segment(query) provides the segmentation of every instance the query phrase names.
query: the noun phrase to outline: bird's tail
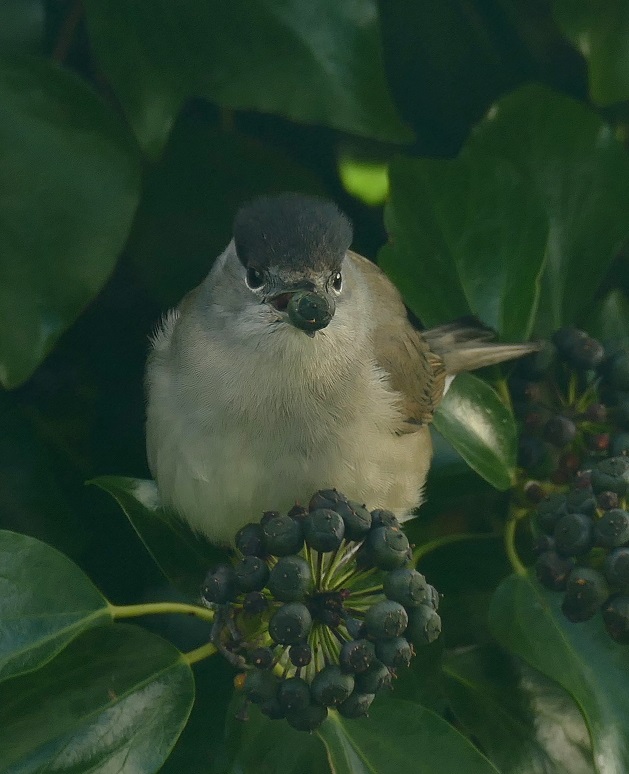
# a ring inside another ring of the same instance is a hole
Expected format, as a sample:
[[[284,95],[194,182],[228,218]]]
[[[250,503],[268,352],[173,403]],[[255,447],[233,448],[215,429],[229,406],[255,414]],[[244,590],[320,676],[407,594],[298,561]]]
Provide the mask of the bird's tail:
[[[479,325],[472,325],[467,320],[438,326],[421,332],[432,350],[442,358],[447,375],[453,375],[510,360],[515,359],[539,350],[540,344],[533,342],[518,344],[503,344],[493,342],[494,332]]]

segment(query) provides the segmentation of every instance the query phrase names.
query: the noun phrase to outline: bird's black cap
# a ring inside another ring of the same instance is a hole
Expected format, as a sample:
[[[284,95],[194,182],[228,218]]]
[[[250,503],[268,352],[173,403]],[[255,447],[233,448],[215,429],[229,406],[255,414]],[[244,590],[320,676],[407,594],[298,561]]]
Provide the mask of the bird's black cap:
[[[307,266],[316,271],[333,270],[339,267],[345,253],[351,244],[353,233],[350,221],[333,202],[319,197],[292,193],[286,193],[274,196],[265,196],[256,199],[241,208],[235,216],[233,233],[237,253],[241,264],[263,270],[274,264],[297,272]]]

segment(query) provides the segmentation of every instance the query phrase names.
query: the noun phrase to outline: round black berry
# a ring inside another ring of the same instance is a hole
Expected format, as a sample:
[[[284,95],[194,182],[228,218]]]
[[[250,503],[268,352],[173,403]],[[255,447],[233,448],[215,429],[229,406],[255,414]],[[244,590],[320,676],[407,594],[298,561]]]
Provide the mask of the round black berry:
[[[611,491],[617,493],[619,497],[623,497],[627,494],[629,487],[629,457],[614,457],[603,460],[594,467],[591,475],[592,487],[597,494],[606,491]]]
[[[406,535],[399,528],[382,526],[371,530],[366,539],[369,555],[374,565],[381,569],[388,570],[396,569],[410,560],[411,556],[410,546]]]
[[[548,420],[544,428],[544,436],[547,441],[557,447],[562,448],[570,443],[574,440],[576,433],[576,424],[570,419],[561,415],[557,415]]]
[[[593,535],[593,523],[591,518],[584,514],[576,513],[570,513],[561,517],[555,526],[554,537],[557,551],[560,555],[567,556],[577,556],[588,552],[593,545],[594,540]]]
[[[297,602],[291,602],[282,606],[274,613],[269,622],[269,633],[274,642],[285,645],[292,645],[304,640],[309,632],[312,625],[312,619],[309,610],[304,604]]]
[[[336,665],[330,664],[316,674],[312,682],[311,687],[312,694],[314,701],[325,706],[335,706],[346,700],[350,695],[354,688],[354,678],[351,674],[345,673]]]
[[[368,609],[365,616],[365,624],[368,635],[374,639],[388,639],[399,637],[405,630],[408,624],[408,615],[405,609],[400,603],[388,599],[383,601],[379,602]]]
[[[285,602],[290,602],[303,600],[312,587],[312,578],[310,568],[307,562],[301,556],[287,556],[279,559],[271,571],[268,583],[268,588],[276,599]]]
[[[235,538],[235,544],[238,551],[245,556],[264,556],[264,543],[262,526],[258,523],[248,523],[238,531]]]
[[[303,533],[300,523],[288,516],[276,515],[266,521],[263,525],[264,544],[266,552],[275,556],[285,556],[298,553],[303,546]]]
[[[384,592],[387,598],[398,602],[408,608],[417,606],[421,604],[430,604],[430,600],[432,596],[431,589],[424,576],[415,570],[408,568],[398,568],[386,574],[384,579],[383,586]]]
[[[345,529],[344,523],[340,515],[331,509],[317,509],[310,512],[303,523],[304,534],[308,546],[318,552],[325,553],[336,550],[343,540]]]
[[[567,579],[575,564],[573,559],[561,557],[554,551],[547,551],[539,555],[535,565],[536,576],[542,585],[551,590],[557,591],[564,590],[566,586]]]
[[[234,570],[238,587],[241,592],[259,591],[265,586],[269,577],[269,570],[267,564],[262,558],[252,555],[248,555],[235,565]]]
[[[629,542],[629,513],[619,508],[615,508],[606,511],[600,519],[595,524],[594,531],[596,539],[598,545],[608,548],[613,548],[621,546]]]
[[[375,659],[375,649],[371,642],[365,639],[359,639],[345,642],[341,649],[339,657],[340,664],[343,671],[351,673],[360,673],[366,671]]]
[[[441,631],[441,618],[432,606],[425,605],[422,605],[409,611],[409,621],[406,636],[414,645],[418,646],[430,643],[437,639]]]
[[[617,586],[623,588],[629,587],[629,547],[621,547],[613,550],[607,555],[604,565],[604,573],[609,583],[613,586]]]
[[[251,615],[258,615],[264,612],[268,607],[269,601],[262,592],[255,591],[254,592],[250,592],[243,597],[243,609],[246,614]]]
[[[607,583],[602,574],[589,568],[579,567],[572,571],[567,582],[566,591],[562,605],[562,611],[568,620],[576,623],[590,619],[598,610],[606,599],[609,593]]]
[[[272,667],[275,661],[275,658],[272,650],[267,647],[258,647],[249,652],[249,662],[256,667],[260,669],[268,669]]]
[[[345,539],[351,541],[357,541],[362,540],[369,531],[372,525],[372,515],[364,506],[354,501],[340,502],[335,506],[336,512],[342,517],[345,527]]]
[[[289,657],[292,664],[298,668],[307,666],[312,660],[312,650],[309,644],[305,642],[294,644],[289,648]]]
[[[291,677],[280,682],[278,690],[278,698],[281,708],[287,713],[297,710],[302,710],[308,707],[311,702],[311,694],[309,684],[301,678],[297,677]]]
[[[605,603],[602,609],[603,618],[607,631],[614,640],[622,644],[629,644],[629,596],[621,595],[614,595]]]
[[[567,513],[567,503],[565,495],[558,493],[554,493],[541,501],[538,505],[536,511],[536,516],[538,524],[543,531],[548,534],[553,534],[557,523],[561,517]]]
[[[387,527],[400,528],[400,523],[394,513],[388,510],[381,509],[377,509],[371,512],[373,528],[382,526]]]
[[[376,642],[376,656],[385,665],[395,669],[409,666],[412,656],[412,649],[408,640],[403,637],[398,637],[393,639],[383,640]]]
[[[234,570],[231,565],[224,564],[219,565],[209,572],[204,581],[202,589],[202,597],[207,603],[224,604],[230,601],[236,596],[238,589]]]
[[[373,664],[367,671],[356,676],[356,691],[361,693],[376,694],[386,688],[390,688],[392,681],[392,674],[389,668],[379,661]]]
[[[340,503],[347,503],[348,501],[347,497],[335,489],[323,489],[316,492],[312,497],[309,504],[309,510],[312,511],[322,509],[336,510],[336,506]]]
[[[350,718],[358,718],[366,715],[375,697],[374,694],[359,693],[355,692],[348,697],[343,703],[338,706],[338,711],[343,717]]]

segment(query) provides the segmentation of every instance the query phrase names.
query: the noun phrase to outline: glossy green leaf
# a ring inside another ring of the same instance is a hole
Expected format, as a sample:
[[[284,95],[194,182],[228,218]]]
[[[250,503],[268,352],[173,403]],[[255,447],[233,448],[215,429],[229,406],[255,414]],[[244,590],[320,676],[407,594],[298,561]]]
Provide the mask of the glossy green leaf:
[[[45,5],[44,0],[4,0],[0,5],[0,50],[5,53],[9,51],[22,54],[29,53],[38,54],[42,52],[45,22]]]
[[[572,324],[591,302],[612,260],[629,234],[626,212],[629,195],[629,158],[609,127],[588,107],[540,86],[526,86],[498,101],[478,126],[455,161],[401,159],[391,164],[391,198],[385,216],[391,242],[380,251],[379,262],[400,288],[408,305],[427,326],[472,312],[507,338],[525,338],[532,329],[536,336],[545,336],[565,324]]]
[[[173,306],[208,273],[215,258],[222,253],[231,238],[233,218],[238,208],[255,196],[290,191],[323,193],[322,185],[313,174],[284,155],[248,138],[219,130],[208,113],[196,105],[178,119],[162,159],[147,176],[144,193],[129,241],[128,251],[143,282],[164,309]]]
[[[627,42],[629,35],[629,6],[625,0],[607,0],[603,6],[595,0],[554,0],[553,5],[554,16],[563,31],[588,61],[589,88],[592,99],[603,106],[629,99],[629,46]]]
[[[516,426],[512,415],[501,401],[495,390],[477,377],[470,374],[460,374],[453,382],[435,414],[434,424],[472,468],[496,488],[500,490],[507,490],[514,482],[517,444]]]
[[[14,393],[0,392],[0,528],[27,534],[53,546],[64,553],[75,556],[85,547],[86,541],[85,523],[71,507],[59,482],[53,471],[53,461],[31,418],[22,410]]]
[[[517,659],[513,659],[494,644],[481,647],[451,651],[444,656],[443,666],[450,705],[457,719],[501,772],[507,774],[591,774],[593,765],[589,734],[575,701],[556,683],[547,679]]]
[[[123,510],[153,559],[164,575],[171,583],[188,594],[198,596],[202,581],[210,568],[225,558],[224,552],[209,543],[202,537],[194,532],[176,515],[160,506],[157,488],[152,480],[113,476],[103,476],[89,482],[99,487],[113,496]]]
[[[35,669],[51,659],[82,631],[111,621],[107,601],[78,567],[55,549],[31,537],[7,531],[0,531],[0,680]]]
[[[585,330],[598,338],[613,349],[616,344],[621,341],[629,342],[629,300],[622,290],[617,289],[610,292],[595,308],[584,324]]]
[[[222,765],[217,766],[217,771],[221,774],[257,774],[262,771],[271,774],[324,774],[328,769],[324,750],[315,735],[294,730],[283,720],[270,720],[263,715],[255,705],[248,708],[248,719],[244,721],[236,717],[243,704],[244,695],[240,692],[235,694],[228,710],[225,730],[226,744]]]
[[[154,774],[161,767],[186,723],[194,698],[194,682],[190,667],[174,647],[160,638],[138,627],[118,624],[88,632],[74,642],[59,656],[37,672],[3,683],[0,687],[0,769],[5,772],[35,774],[54,771],[74,772]]]
[[[605,630],[600,615],[585,623],[575,624],[568,622],[560,611],[562,595],[545,590],[529,575],[511,575],[497,589],[490,611],[490,622],[494,635],[503,647],[524,659],[528,664],[560,684],[577,702],[590,731],[595,765],[599,774],[622,774],[629,770],[629,739],[626,730],[629,725],[629,692],[628,688],[629,654],[627,648],[612,641]]]
[[[0,339],[0,384],[12,388],[26,380],[56,343],[57,339],[96,295],[110,275],[127,235],[139,196],[139,169],[135,147],[118,115],[76,76],[45,61],[24,60],[19,63],[1,60],[0,65],[0,267],[0,321],[3,329]]]
[[[510,340],[526,339],[530,334],[538,299],[538,279],[543,267],[548,229],[540,203],[530,193],[528,184],[519,170],[504,159],[479,156],[468,146],[456,160],[415,159],[397,158],[390,166],[391,195],[386,214],[386,224],[391,242],[380,251],[379,262],[400,288],[408,305],[426,326],[472,314]]]
[[[182,0],[175,5],[165,0],[140,0],[131,4],[123,0],[90,0],[86,3],[90,34],[99,62],[106,72],[143,147],[153,154],[160,151],[183,103],[192,96],[204,97],[225,107],[278,114],[302,123],[319,124],[378,139],[404,143],[413,137],[397,116],[384,77],[376,6],[374,0],[356,0],[350,4],[326,0],[310,4],[289,0],[279,3],[266,0],[200,3],[193,0]]]
[[[392,774],[411,769],[418,774],[434,774],[438,772],[466,771],[470,774],[496,774],[497,770],[464,736],[437,714],[414,703],[393,699],[378,698],[371,706],[368,719],[348,720],[333,712],[317,732],[325,746],[331,770],[336,774],[361,774],[365,773]]]

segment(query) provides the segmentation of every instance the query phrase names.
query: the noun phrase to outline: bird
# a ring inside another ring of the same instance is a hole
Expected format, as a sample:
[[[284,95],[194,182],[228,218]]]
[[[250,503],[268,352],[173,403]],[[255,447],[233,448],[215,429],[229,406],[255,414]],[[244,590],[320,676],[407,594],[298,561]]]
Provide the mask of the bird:
[[[411,320],[399,291],[377,265],[351,249],[354,228],[333,201],[312,195],[287,193],[259,197],[243,205],[235,215],[232,238],[213,264],[206,278],[163,318],[153,336],[146,371],[146,437],[148,462],[162,503],[215,545],[231,546],[238,530],[267,511],[286,511],[297,503],[307,503],[313,491],[333,487],[353,500],[393,512],[401,521],[410,518],[422,502],[432,454],[430,423],[450,381],[458,373],[522,356],[537,348],[533,343],[495,344],[486,329],[455,321],[422,332]]]

